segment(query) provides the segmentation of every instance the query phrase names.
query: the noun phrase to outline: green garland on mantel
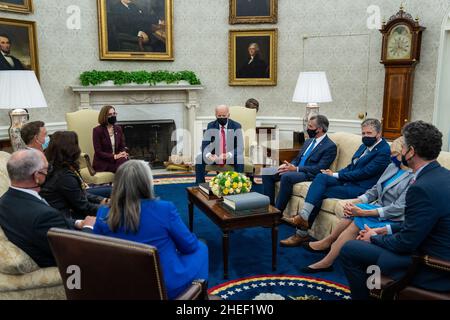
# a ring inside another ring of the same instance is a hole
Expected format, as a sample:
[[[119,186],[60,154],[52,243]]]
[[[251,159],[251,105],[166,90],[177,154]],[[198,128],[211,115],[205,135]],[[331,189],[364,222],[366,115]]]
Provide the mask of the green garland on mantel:
[[[182,80],[188,81],[190,85],[200,85],[201,83],[195,73],[191,71],[187,71],[173,72],[161,70],[152,72],[142,71],[127,72],[123,71],[98,71],[95,70],[83,72],[80,76],[81,85],[86,86],[92,85],[94,86],[107,81],[113,81],[115,85],[123,85],[133,83],[155,85],[160,82],[166,82],[167,84],[176,83]]]

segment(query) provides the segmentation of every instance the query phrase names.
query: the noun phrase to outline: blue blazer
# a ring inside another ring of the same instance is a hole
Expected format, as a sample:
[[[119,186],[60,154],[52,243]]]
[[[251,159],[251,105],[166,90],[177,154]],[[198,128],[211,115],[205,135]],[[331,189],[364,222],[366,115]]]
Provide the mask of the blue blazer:
[[[170,202],[159,200],[141,200],[141,208],[140,225],[136,234],[125,232],[122,226],[115,233],[111,231],[107,223],[109,207],[101,207],[98,212],[96,222],[94,226],[94,233],[107,236],[128,240],[151,245],[157,247],[169,300],[180,294],[194,279],[207,277],[208,259],[208,254],[206,246],[197,239],[188,229],[182,221],[175,206]],[[199,270],[206,270],[204,275],[199,274]]]
[[[226,140],[227,142],[226,146],[227,152],[233,153],[233,163],[229,163],[229,160],[227,160],[227,164],[244,164],[244,142],[242,128],[238,122],[228,119],[227,130],[226,134],[227,136]],[[205,155],[209,153],[214,154],[220,154],[220,151],[216,152],[215,148],[216,146],[215,141],[218,140],[217,147],[219,147],[220,135],[220,126],[217,120],[216,120],[209,123],[205,132],[202,143],[202,155]]]
[[[367,147],[364,144],[360,146],[353,156],[350,164],[345,168],[338,172],[340,181],[351,183],[367,190],[373,187],[391,162],[390,155],[391,153],[389,144],[382,138],[382,141],[363,157],[361,157]]]
[[[292,162],[292,164],[297,167],[299,172],[303,172],[308,176],[308,180],[312,180],[322,169],[328,169],[334,160],[337,154],[337,148],[335,144],[327,135],[313,150],[309,155],[306,161],[304,166],[299,167],[300,162],[303,155],[306,151],[313,141],[313,139],[306,140],[300,151],[296,158]]]
[[[411,185],[406,195],[406,202],[405,219],[399,231],[391,235],[379,236],[372,236],[371,242],[390,251],[392,255],[382,255],[379,262],[382,272],[395,278],[402,276],[411,262],[411,254],[429,255],[444,260],[450,261],[450,208],[447,203],[450,198],[450,171],[442,167],[435,161],[426,166],[419,174],[415,183]],[[413,284],[425,289],[440,291],[450,291],[450,274],[426,268],[422,268],[414,280]]]

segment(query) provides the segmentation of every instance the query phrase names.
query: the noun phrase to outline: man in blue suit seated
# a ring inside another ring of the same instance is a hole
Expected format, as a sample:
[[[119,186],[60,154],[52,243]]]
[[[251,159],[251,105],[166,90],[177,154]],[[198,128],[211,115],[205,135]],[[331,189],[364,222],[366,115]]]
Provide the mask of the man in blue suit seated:
[[[329,168],[336,156],[337,152],[337,148],[334,142],[327,136],[326,132],[328,131],[329,123],[328,119],[322,115],[318,115],[310,118],[308,125],[307,132],[310,138],[304,144],[297,157],[289,164],[286,160],[278,169],[277,174],[265,174],[263,169],[263,186],[265,195],[269,196],[272,204],[281,211],[284,211],[290,199],[294,185],[301,182],[308,181],[312,181],[316,175],[320,173],[320,170]],[[280,189],[276,203],[274,194],[275,188],[275,183],[280,180]]]
[[[422,255],[427,255],[446,261],[450,261],[450,208],[447,203],[450,198],[450,171],[442,167],[436,160],[441,150],[442,144],[442,135],[436,127],[422,121],[408,123],[403,129],[404,143],[402,147],[402,162],[413,170],[415,177],[406,195],[405,219],[402,225],[392,230],[393,234],[389,234],[383,229],[367,229],[360,232],[359,240],[350,241],[342,248],[341,255],[344,266],[345,273],[349,282],[353,299],[369,299],[369,290],[366,283],[368,277],[367,268],[373,265],[379,266],[382,274],[397,280],[404,276],[412,261],[411,256],[415,254]],[[450,278],[448,272],[437,271],[421,267],[413,279],[412,285],[428,290],[446,292],[450,291]]]
[[[205,166],[215,164],[220,166],[229,165],[233,166],[236,172],[244,172],[244,146],[242,129],[239,123],[229,119],[230,114],[228,106],[224,105],[218,105],[215,110],[216,120],[209,123],[204,134],[201,148],[202,152],[197,158],[196,165],[196,184],[205,183]]]
[[[307,231],[312,225],[320,210],[323,200],[327,198],[348,199],[356,198],[364,193],[369,189],[374,186],[391,161],[390,158],[390,148],[388,144],[381,136],[381,124],[379,120],[373,119],[367,119],[362,124],[362,144],[353,156],[350,164],[345,168],[335,173],[328,169],[317,175],[310,187],[307,194],[304,205],[299,214],[290,219],[293,224],[298,228],[296,234],[284,240],[280,241],[281,246],[291,247],[298,246],[309,239]]]

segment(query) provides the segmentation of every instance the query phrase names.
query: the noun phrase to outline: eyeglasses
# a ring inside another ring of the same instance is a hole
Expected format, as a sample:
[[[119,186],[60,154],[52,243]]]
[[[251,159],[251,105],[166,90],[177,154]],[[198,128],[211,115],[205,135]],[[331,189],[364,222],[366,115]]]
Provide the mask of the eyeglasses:
[[[50,163],[47,168],[43,168],[43,169],[37,171],[37,173],[39,173],[45,176],[46,176],[52,172],[53,171],[53,167]],[[44,170],[46,171],[43,171]]]
[[[116,116],[119,114],[116,112],[112,113],[108,113],[108,117],[112,116]]]

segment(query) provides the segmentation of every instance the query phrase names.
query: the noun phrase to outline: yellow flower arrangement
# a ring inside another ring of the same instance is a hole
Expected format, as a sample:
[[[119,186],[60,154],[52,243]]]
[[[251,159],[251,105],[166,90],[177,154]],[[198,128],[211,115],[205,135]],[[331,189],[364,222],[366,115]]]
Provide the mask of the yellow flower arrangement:
[[[209,185],[212,191],[216,196],[221,197],[225,195],[229,195],[245,193],[250,192],[252,185],[250,179],[243,174],[235,172],[228,171],[217,174],[218,175],[211,179]]]

